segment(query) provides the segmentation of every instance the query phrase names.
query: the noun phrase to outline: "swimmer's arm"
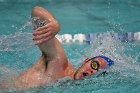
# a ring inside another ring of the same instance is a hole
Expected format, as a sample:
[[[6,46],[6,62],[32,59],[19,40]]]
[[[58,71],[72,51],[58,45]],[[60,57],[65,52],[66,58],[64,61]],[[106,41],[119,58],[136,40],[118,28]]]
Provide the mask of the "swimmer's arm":
[[[62,47],[60,43],[55,36],[59,31],[60,30],[60,26],[59,24],[52,14],[47,10],[41,7],[35,7],[32,12],[32,16],[40,17],[41,18],[49,21],[50,22],[46,25],[42,27],[39,27],[38,30],[37,28],[35,32],[33,32],[34,37],[33,39],[38,45],[40,49],[47,57],[48,58],[51,60],[59,57],[61,59],[65,61],[67,60],[67,58],[63,48]]]
[[[52,37],[56,37],[55,36],[60,30],[60,25],[59,24],[53,15],[47,10],[41,7],[36,6],[36,7],[33,8],[32,13],[32,17],[38,17],[42,19],[47,20],[48,24],[47,22],[47,25],[45,25],[36,29],[33,33],[34,36],[36,36],[32,39],[36,41],[35,43],[38,44],[40,44],[45,41],[49,41],[47,40],[54,38]]]
[[[42,8],[44,7],[41,7],[37,6],[33,8],[32,13],[32,17],[39,17],[50,22],[53,21],[57,21],[53,15],[53,14],[48,11],[49,10]]]

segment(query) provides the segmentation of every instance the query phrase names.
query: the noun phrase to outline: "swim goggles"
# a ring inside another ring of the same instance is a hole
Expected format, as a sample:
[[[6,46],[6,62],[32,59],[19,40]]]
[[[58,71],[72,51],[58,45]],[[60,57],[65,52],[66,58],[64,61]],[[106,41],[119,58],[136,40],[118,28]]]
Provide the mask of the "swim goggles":
[[[89,61],[91,60],[91,64],[90,65],[93,70],[97,70],[98,71],[99,70],[99,66],[100,66],[98,61],[93,60],[95,59],[91,59]]]
[[[100,66],[99,62],[94,60],[96,58],[102,58],[107,62],[109,67],[113,65],[114,63],[114,61],[109,58],[105,56],[98,56],[94,57],[88,60],[90,61],[91,59],[91,64],[90,64],[92,69],[97,70],[98,71]]]

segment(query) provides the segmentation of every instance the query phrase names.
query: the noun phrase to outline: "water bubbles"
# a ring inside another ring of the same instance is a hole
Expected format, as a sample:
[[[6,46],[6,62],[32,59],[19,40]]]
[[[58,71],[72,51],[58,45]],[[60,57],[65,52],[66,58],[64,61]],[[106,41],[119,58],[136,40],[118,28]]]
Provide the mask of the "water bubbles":
[[[18,32],[23,32],[23,31],[27,26],[31,26],[32,25],[32,21],[31,20],[27,20],[27,22],[20,28]]]
[[[26,27],[31,27],[33,31],[34,30],[37,29],[37,28],[45,25],[49,22],[46,20],[42,19],[38,17],[33,17],[31,18],[25,22],[25,24],[20,28],[18,32],[21,32],[22,33],[24,29],[28,28]]]
[[[37,30],[37,28],[45,25],[49,22],[47,20],[41,19],[38,17],[34,17],[30,20],[32,20],[32,24],[35,30],[36,28]]]
[[[138,74],[140,71],[139,69],[140,65],[136,60],[137,59],[133,57],[134,53],[134,52],[132,53],[129,57],[127,53],[131,53],[132,52],[130,51],[135,51],[133,47],[137,47],[140,45],[134,42],[120,42],[113,39],[112,34],[114,33],[103,33],[99,35],[96,35],[95,39],[93,41],[91,46],[92,46],[87,53],[89,53],[87,54],[91,56],[89,57],[93,57],[99,55],[103,55],[107,56],[113,60],[115,61],[114,66],[109,69],[106,69],[110,72],[108,73],[112,72],[115,74],[113,75],[112,75],[112,79],[121,80],[121,83],[125,83],[130,78],[135,79],[133,78],[138,78],[139,76],[139,74]],[[140,53],[138,51],[137,56],[138,57]],[[114,76],[116,73],[117,75],[118,76]],[[118,81],[113,81],[116,82]]]
[[[111,2],[108,2],[108,4],[107,8],[109,9],[111,5]]]
[[[32,34],[30,33],[14,33],[16,34],[6,35],[1,35],[0,38],[1,39],[0,44],[0,51],[18,51],[23,50],[29,47],[33,46],[32,38]]]
[[[23,29],[24,31],[27,27],[31,27],[35,29],[38,27],[45,25],[47,22],[46,20],[43,20],[37,17],[34,17],[28,20],[27,21],[19,30],[17,33],[8,35],[0,35],[0,51],[19,51],[32,47],[34,45],[32,39],[32,34],[29,32],[24,32]],[[13,28],[15,28],[15,25],[12,25]]]
[[[13,28],[16,26],[14,25],[10,26]]]

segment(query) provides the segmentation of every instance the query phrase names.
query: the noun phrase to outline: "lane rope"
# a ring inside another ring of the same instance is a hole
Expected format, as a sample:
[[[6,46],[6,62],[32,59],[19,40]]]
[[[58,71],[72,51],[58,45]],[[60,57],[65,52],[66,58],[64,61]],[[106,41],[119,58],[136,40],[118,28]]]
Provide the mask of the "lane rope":
[[[95,38],[99,36],[99,34],[102,34],[100,33],[96,33],[92,34],[94,33],[86,34],[79,33],[77,34],[73,34],[75,35],[69,34],[68,34],[58,35],[60,34],[56,35],[56,36],[60,42],[65,43],[91,43]],[[127,32],[125,33],[121,34],[123,33],[109,33],[113,38],[114,39],[118,41],[126,41],[130,42],[135,41],[140,41],[140,32],[134,32],[136,33],[131,32]]]

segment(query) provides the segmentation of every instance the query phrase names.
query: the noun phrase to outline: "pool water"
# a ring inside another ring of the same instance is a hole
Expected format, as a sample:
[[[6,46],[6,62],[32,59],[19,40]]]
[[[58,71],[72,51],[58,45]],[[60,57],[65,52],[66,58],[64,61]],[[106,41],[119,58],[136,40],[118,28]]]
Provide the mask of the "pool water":
[[[65,33],[74,34],[80,33],[87,34],[91,33],[98,34],[94,39],[91,44],[82,43],[84,44],[76,43],[62,43],[70,62],[76,67],[78,67],[86,57],[90,57],[102,54],[106,55],[112,58],[115,62],[114,66],[106,71],[110,73],[104,77],[102,76],[98,77],[99,74],[88,77],[84,80],[78,80],[74,81],[67,77],[60,80],[56,83],[51,84],[42,86],[41,87],[24,90],[19,91],[15,90],[10,90],[0,91],[1,93],[5,92],[9,92],[42,93],[113,93],[139,93],[140,89],[140,54],[140,41],[123,42],[114,40],[111,34],[113,33],[138,32],[140,31],[140,11],[140,0],[78,0],[30,0],[26,0],[22,1],[18,0],[0,0],[0,29],[1,27],[0,36],[0,76],[11,76],[19,73],[31,66],[39,57],[41,53],[37,47],[32,42],[32,36],[31,34],[32,30],[30,24],[28,24],[28,20],[30,20],[31,9],[35,6],[41,6],[46,8],[52,12],[58,20],[61,25],[61,32],[58,34],[67,34]],[[26,26],[26,28],[23,27]]]

